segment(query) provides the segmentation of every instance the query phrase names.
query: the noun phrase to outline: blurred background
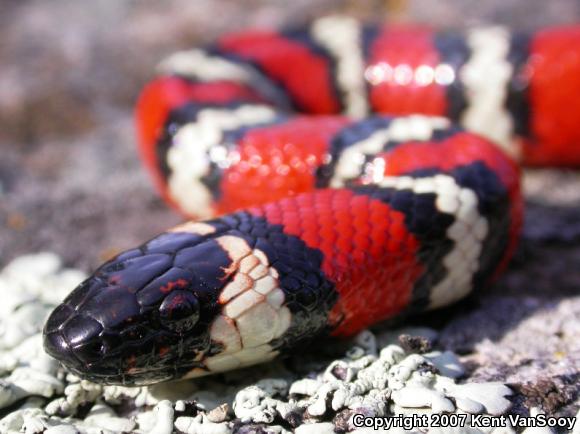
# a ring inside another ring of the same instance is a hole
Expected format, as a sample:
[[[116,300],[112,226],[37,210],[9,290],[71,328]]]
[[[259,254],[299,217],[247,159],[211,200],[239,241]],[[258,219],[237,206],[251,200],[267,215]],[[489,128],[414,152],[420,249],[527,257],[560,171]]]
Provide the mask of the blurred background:
[[[158,200],[137,158],[131,112],[140,88],[153,74],[156,63],[172,51],[208,42],[223,32],[252,27],[280,27],[300,25],[315,17],[331,13],[345,13],[371,21],[421,21],[440,27],[461,27],[483,22],[504,23],[520,29],[532,29],[542,25],[577,21],[580,16],[580,3],[576,0],[450,0],[443,2],[439,0],[296,0],[289,2],[282,0],[167,0],[127,0],[80,2],[73,0],[36,1],[0,0],[0,266],[18,255],[39,250],[50,250],[62,255],[67,263],[86,268],[96,266],[100,260],[151,236],[180,219]]]

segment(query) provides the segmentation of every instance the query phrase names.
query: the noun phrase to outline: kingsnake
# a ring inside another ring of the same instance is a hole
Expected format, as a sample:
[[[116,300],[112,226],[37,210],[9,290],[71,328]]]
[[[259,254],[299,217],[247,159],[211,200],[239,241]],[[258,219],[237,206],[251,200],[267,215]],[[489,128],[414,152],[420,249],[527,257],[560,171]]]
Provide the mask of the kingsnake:
[[[474,28],[463,32],[434,32],[422,27],[364,26],[349,17],[326,17],[313,22],[308,28],[284,32],[250,31],[226,35],[210,47],[177,53],[160,65],[161,75],[144,89],[136,109],[141,153],[163,196],[185,214],[196,219],[169,230],[138,247],[119,254],[78,286],[50,316],[44,330],[44,348],[76,374],[96,382],[137,385],[220,372],[270,360],[285,350],[319,335],[349,336],[376,322],[447,305],[488,284],[507,264],[515,248],[522,219],[519,169],[512,157],[528,165],[580,165],[580,26],[549,28],[530,34],[512,33],[501,27]]]

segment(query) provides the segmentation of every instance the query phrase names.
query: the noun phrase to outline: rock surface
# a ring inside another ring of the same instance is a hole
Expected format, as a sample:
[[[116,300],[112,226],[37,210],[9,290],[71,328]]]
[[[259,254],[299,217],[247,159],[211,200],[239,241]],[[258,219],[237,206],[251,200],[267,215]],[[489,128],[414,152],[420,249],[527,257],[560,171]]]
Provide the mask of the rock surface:
[[[201,380],[134,388],[97,385],[68,374],[58,363],[43,352],[41,332],[44,320],[61,298],[86,276],[78,270],[62,268],[59,258],[55,254],[41,253],[34,255],[22,256],[8,264],[0,273],[0,287],[4,293],[0,323],[0,415],[0,432],[5,433],[77,430],[82,433],[104,432],[171,433],[174,429],[186,433],[231,433],[259,427],[265,432],[318,432],[351,431],[355,429],[354,415],[376,416],[441,413],[472,415],[485,414],[496,416],[506,414],[512,405],[513,390],[500,382],[459,382],[465,371],[456,354],[431,349],[439,334],[433,330],[421,328],[373,333],[365,330],[349,342],[329,342],[322,351],[311,348],[306,357],[297,355],[265,365]],[[330,353],[342,355],[337,360],[329,358]],[[422,345],[409,345],[418,340]]]

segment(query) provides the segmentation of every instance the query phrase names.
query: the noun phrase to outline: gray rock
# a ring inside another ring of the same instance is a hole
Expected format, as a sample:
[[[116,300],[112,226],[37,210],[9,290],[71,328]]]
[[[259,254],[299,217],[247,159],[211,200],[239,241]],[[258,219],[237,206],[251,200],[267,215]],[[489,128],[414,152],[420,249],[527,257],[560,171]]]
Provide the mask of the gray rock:
[[[13,342],[9,334],[0,335],[0,372],[4,373],[0,380],[0,407],[6,407],[29,396],[24,405],[0,420],[0,432],[20,431],[35,432],[50,429],[56,432],[102,432],[171,433],[174,428],[187,433],[230,434],[233,429],[228,406],[242,423],[261,425],[266,432],[281,433],[286,431],[274,422],[280,418],[295,426],[298,432],[330,432],[334,424],[323,420],[344,411],[354,411],[373,416],[437,412],[454,412],[504,414],[511,406],[506,397],[513,392],[501,383],[456,383],[456,379],[465,375],[465,370],[456,355],[449,351],[433,351],[423,354],[408,353],[397,344],[396,331],[377,337],[369,331],[362,332],[353,341],[343,358],[332,361],[315,372],[292,382],[293,374],[274,364],[277,377],[265,378],[261,367],[247,370],[244,375],[230,374],[227,386],[211,378],[202,380],[143,387],[100,386],[65,373],[59,365],[42,351],[40,334],[41,322],[35,321],[19,342]],[[0,272],[0,282],[17,281],[23,296],[14,298],[12,309],[21,310],[23,305],[30,308],[23,312],[48,312],[52,303],[42,298],[36,285],[44,281],[71,286],[80,273],[58,269],[59,262],[52,255],[40,255],[37,265],[33,256],[27,257],[11,266],[9,273]],[[93,405],[84,421],[69,418],[65,424],[58,416],[72,416],[84,405]],[[129,402],[135,408],[131,418],[112,410],[119,404]],[[40,273],[18,280],[18,272],[29,266]],[[6,316],[19,322],[30,320],[25,314],[13,316],[9,308]],[[436,334],[421,328],[422,334],[434,340]],[[187,412],[189,407],[195,414],[174,416],[174,411]],[[195,399],[195,406],[190,408],[186,403]]]

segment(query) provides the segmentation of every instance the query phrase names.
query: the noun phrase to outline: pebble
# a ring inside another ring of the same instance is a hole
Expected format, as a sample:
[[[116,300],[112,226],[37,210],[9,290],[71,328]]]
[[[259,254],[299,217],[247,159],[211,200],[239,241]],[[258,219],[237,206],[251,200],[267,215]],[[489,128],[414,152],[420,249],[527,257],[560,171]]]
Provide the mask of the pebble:
[[[300,378],[279,363],[194,381],[168,383],[149,387],[100,386],[67,373],[42,350],[41,331],[44,319],[53,307],[86,276],[79,270],[63,269],[61,260],[51,252],[19,257],[0,271],[0,293],[6,294],[0,307],[0,409],[16,405],[0,421],[0,433],[24,433],[73,434],[132,432],[138,434],[169,434],[175,430],[190,434],[224,434],[254,432],[286,434],[290,426],[298,434],[322,434],[335,432],[336,415],[360,413],[370,416],[440,412],[485,413],[499,416],[509,410],[510,402],[505,398],[513,392],[501,383],[457,383],[466,374],[457,356],[451,352],[426,349],[426,354],[408,353],[399,344],[399,335],[420,336],[429,341],[429,347],[437,341],[437,332],[423,328],[407,328],[378,334],[365,330],[352,339],[352,345],[341,358],[325,364],[314,361],[308,375]],[[89,412],[83,420],[76,418],[80,408]],[[361,434],[371,431],[350,426],[350,431]],[[392,428],[389,433],[404,432]],[[476,432],[465,429],[460,433]],[[514,432],[505,430],[494,434]]]
[[[455,354],[449,351],[443,352],[432,352],[424,355],[424,357],[436,367],[441,375],[452,378],[456,379],[461,377],[466,373],[458,358]]]
[[[228,416],[228,412],[229,406],[226,402],[207,413],[207,419],[211,422],[216,423],[220,423],[226,420]]]
[[[290,395],[297,395],[295,394],[302,395],[311,396],[315,394],[317,390],[321,387],[322,384],[323,383],[313,379],[303,379],[295,382],[291,385],[290,390]]]
[[[134,429],[136,425],[135,421],[125,418],[116,416],[113,409],[103,404],[96,403],[92,408],[84,420],[84,426],[91,427],[116,432],[130,432]]]
[[[572,434],[580,434],[580,409],[579,409],[575,416],[576,420],[576,422],[572,432]]]
[[[151,434],[171,434],[173,430],[174,411],[173,404],[168,400],[163,400],[156,405],[153,411],[153,416],[156,421],[155,423],[149,430]]]
[[[522,434],[554,434],[555,432],[554,430],[549,427],[528,427],[522,431]],[[545,414],[541,409],[536,407],[532,407],[530,410],[530,416],[532,417],[536,417],[540,414]]]
[[[455,412],[455,405],[441,392],[418,387],[409,386],[393,392],[391,397],[396,404],[402,407],[410,407],[414,408],[419,407],[430,407],[435,413],[448,412]]]
[[[327,422],[322,423],[318,423],[306,424],[300,426],[295,430],[295,434],[334,434],[334,424]]]
[[[49,428],[44,431],[44,434],[78,434],[79,431],[72,425],[67,424],[64,424],[55,426]]]
[[[462,398],[470,400],[481,404],[485,407],[485,411],[491,415],[498,416],[507,412],[511,406],[511,402],[505,397],[512,395],[511,389],[500,383],[493,383],[469,383],[458,385],[454,385],[449,388],[449,396],[457,399]]]
[[[175,428],[187,434],[231,434],[233,430],[229,423],[214,423],[202,417],[204,416],[200,415],[195,417],[178,417],[175,422]]]

